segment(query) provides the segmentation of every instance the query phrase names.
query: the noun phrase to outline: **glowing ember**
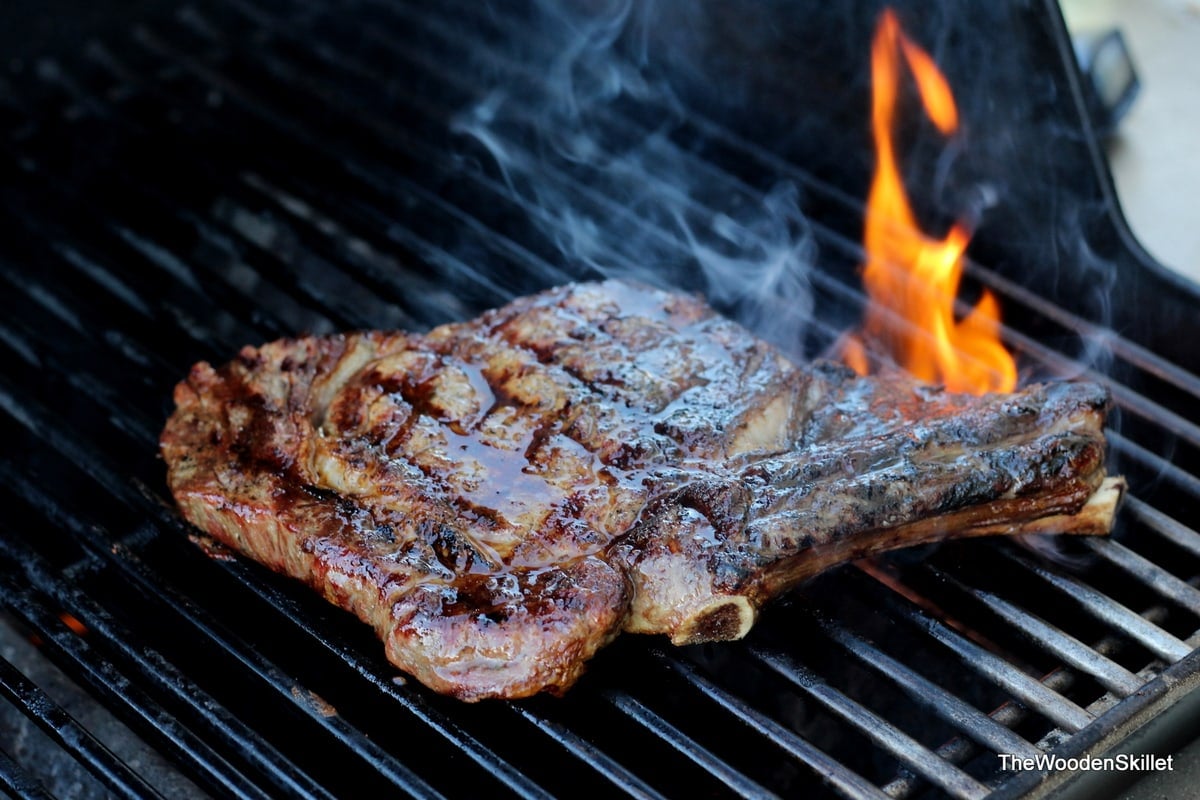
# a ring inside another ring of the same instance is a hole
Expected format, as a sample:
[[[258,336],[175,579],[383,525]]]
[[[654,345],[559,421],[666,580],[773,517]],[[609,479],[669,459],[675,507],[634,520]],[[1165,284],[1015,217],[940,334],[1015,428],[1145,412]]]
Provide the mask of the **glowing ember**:
[[[60,612],[58,616],[65,626],[75,634],[81,636],[85,635],[89,632],[87,628],[78,618],[67,612]],[[42,647],[45,643],[43,639],[40,635],[33,633],[28,636],[28,641],[36,647]]]
[[[914,77],[926,114],[944,135],[957,130],[957,113],[950,88],[928,54],[904,35],[892,10],[883,13],[872,46],[873,109],[872,123],[878,163],[868,199],[864,240],[867,258],[862,277],[871,300],[860,333],[845,337],[841,354],[844,361],[861,374],[869,372],[868,346],[884,350],[900,365],[922,380],[945,384],[950,390],[977,393],[1014,390],[1017,382],[1016,364],[999,339],[999,308],[993,296],[985,291],[976,307],[963,320],[955,320],[954,303],[962,272],[962,256],[970,236],[962,224],[955,224],[941,240],[921,231],[907,198],[896,159],[892,130],[899,84],[901,54]]]
[[[73,632],[78,635],[85,635],[88,631],[86,627],[82,622],[72,615],[66,612],[61,612],[59,616],[62,622]]]

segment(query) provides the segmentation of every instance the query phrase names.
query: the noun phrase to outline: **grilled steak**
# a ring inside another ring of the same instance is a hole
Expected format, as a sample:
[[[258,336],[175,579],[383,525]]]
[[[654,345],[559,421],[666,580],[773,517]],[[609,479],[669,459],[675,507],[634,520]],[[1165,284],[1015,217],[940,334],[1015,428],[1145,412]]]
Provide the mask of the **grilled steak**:
[[[245,350],[220,370],[200,362],[175,390],[176,409],[161,436],[171,489],[186,518],[221,542],[277,570],[307,582],[378,630],[390,661],[430,687],[469,700],[563,691],[578,678],[587,659],[622,630],[668,634],[676,644],[741,637],[767,600],[826,567],[870,553],[946,537],[1037,531],[1106,532],[1120,493],[1119,481],[1103,478],[1105,390],[1086,383],[1036,385],[1010,395],[962,397],[899,376],[862,378],[829,363],[800,368],[696,298],[608,281],[555,289],[423,335],[377,332],[284,340]]]

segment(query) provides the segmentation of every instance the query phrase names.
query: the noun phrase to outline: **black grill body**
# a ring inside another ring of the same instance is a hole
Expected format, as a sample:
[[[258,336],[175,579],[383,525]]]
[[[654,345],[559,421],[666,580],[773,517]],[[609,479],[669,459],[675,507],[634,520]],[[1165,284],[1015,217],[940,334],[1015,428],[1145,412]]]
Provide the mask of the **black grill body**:
[[[744,642],[675,650],[657,639],[624,637],[600,656],[566,698],[462,705],[398,678],[367,629],[302,588],[247,562],[214,557],[196,545],[168,499],[155,444],[176,383],[196,360],[227,361],[241,346],[290,335],[360,328],[429,328],[560,282],[621,273],[701,290],[802,359],[822,355],[861,315],[861,204],[871,172],[866,55],[879,6],[775,3],[548,6],[275,0],[201,0],[56,25],[31,13],[7,28],[25,50],[0,82],[0,490],[0,596],[10,627],[192,784],[162,784],[30,671],[0,660],[0,694],[96,784],[122,797],[202,791],[215,796],[517,796],[995,798],[1043,795],[1072,776],[1051,770],[1003,771],[998,754],[1101,754],[1184,700],[1197,679],[1200,580],[1200,352],[1193,345],[1200,292],[1152,263],[1126,230],[1078,89],[1078,77],[1058,9],[1041,3],[898,9],[912,36],[931,50],[959,95],[965,133],[947,144],[914,114],[902,133],[917,210],[934,231],[965,213],[976,223],[965,293],[993,290],[1006,310],[1006,334],[1027,378],[1089,376],[1113,388],[1112,465],[1133,487],[1112,540],[1028,544],[976,540],[871,560],[818,577],[772,609]],[[0,740],[0,785],[13,796],[43,796],[49,780],[13,741]],[[744,274],[766,283],[764,293],[741,292]],[[748,270],[721,284],[718,266]]]

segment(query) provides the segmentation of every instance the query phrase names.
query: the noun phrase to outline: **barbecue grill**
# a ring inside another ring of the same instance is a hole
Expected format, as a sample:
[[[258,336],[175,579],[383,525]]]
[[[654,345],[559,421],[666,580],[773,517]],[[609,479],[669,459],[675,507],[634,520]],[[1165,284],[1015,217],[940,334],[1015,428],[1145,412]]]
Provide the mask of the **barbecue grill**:
[[[813,9],[782,1],[737,8],[678,2],[622,9],[591,1],[566,10],[517,4],[197,0],[76,23],[66,42],[31,21],[9,28],[17,57],[0,80],[0,426],[5,444],[0,459],[0,598],[8,640],[0,668],[0,788],[15,797],[88,796],[513,796],[1030,798],[1098,778],[1068,770],[1003,770],[999,755],[1167,754],[1194,731],[1200,636],[1200,352],[1194,346],[1200,290],[1166,272],[1140,249],[1122,222],[1058,8],[1040,1],[898,10],[950,77],[968,125],[963,143],[949,147],[914,119],[904,138],[920,213],[938,225],[969,209],[978,216],[966,291],[992,290],[1005,308],[1005,335],[1027,377],[1090,377],[1113,389],[1112,474],[1127,474],[1132,489],[1111,539],[1063,542],[967,541],[877,558],[820,576],[768,611],[744,642],[676,649],[654,638],[623,636],[566,697],[464,705],[399,678],[368,629],[303,588],[250,563],[198,548],[169,500],[155,446],[174,384],[196,359],[225,362],[245,343],[352,328],[426,328],[560,282],[622,273],[705,290],[802,359],[824,354],[861,315],[861,202],[871,170],[865,54],[879,5]],[[733,264],[768,287],[764,296],[716,282],[717,266]],[[23,724],[47,734],[36,755]],[[585,104],[560,110],[563,85]]]

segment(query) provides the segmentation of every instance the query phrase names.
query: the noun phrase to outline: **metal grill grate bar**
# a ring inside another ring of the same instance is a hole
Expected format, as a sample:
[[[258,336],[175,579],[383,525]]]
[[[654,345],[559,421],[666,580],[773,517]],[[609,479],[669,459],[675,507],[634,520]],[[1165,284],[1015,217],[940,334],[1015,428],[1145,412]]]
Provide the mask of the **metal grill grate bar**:
[[[1108,429],[1106,433],[1110,451],[1144,467],[1147,474],[1157,481],[1166,482],[1188,495],[1190,499],[1200,499],[1200,477],[1185,471],[1170,461],[1144,447],[1116,431]]]
[[[158,302],[159,315],[157,319],[183,329],[186,333],[186,337],[200,343],[215,353],[230,353],[236,351],[246,339],[237,339],[240,330],[243,336],[256,336],[220,310],[215,311],[212,317],[217,321],[217,327],[203,324],[198,321],[195,314],[169,301]],[[53,295],[37,282],[34,276],[24,274],[14,263],[0,264],[8,281],[25,290],[37,304],[46,307],[54,316],[63,317],[56,304],[48,300]],[[38,240],[52,240],[60,238],[57,231],[47,230],[33,218],[12,205],[5,205],[11,220],[31,234]],[[106,257],[106,263],[113,264],[129,263],[130,259],[117,255]],[[67,238],[82,239],[82,235]]]
[[[847,571],[846,578],[878,598],[889,612],[913,625],[950,650],[970,669],[996,685],[1068,732],[1078,732],[1092,721],[1093,715],[999,657],[925,613],[907,600],[902,600],[883,585],[867,578],[856,571]]]
[[[832,338],[836,333],[831,329],[824,332],[828,338]],[[288,203],[285,197],[284,199],[284,203]],[[531,209],[525,209],[528,211]],[[288,204],[291,205],[293,204]]]
[[[39,781],[13,760],[4,750],[0,747],[0,788],[17,800],[53,800],[52,796]]]
[[[321,158],[323,153],[338,153],[332,158],[341,180],[351,180],[364,191],[412,204],[418,202],[442,213],[469,232],[482,234],[517,255],[532,270],[530,274],[543,282],[569,280],[570,275],[537,258],[501,234],[489,228],[445,199],[412,181],[409,177],[381,161],[365,162],[351,147],[317,138],[294,116],[295,110],[280,110],[271,101],[232,81],[197,58],[185,52],[155,32],[143,28],[136,31],[135,42],[159,56],[169,60],[239,103],[250,117],[278,134],[282,141],[293,142],[313,158]],[[368,139],[388,142],[379,146],[406,160],[397,143],[412,144],[411,135],[404,129],[368,117],[354,120],[353,126]],[[356,205],[351,192],[344,201],[358,214],[379,220],[386,227],[394,226],[394,220],[380,219],[378,211]],[[322,104],[342,105],[335,96],[319,95],[315,98]],[[314,90],[298,76],[294,76],[297,86],[310,93]],[[511,291],[501,289],[502,295],[509,295]],[[342,108],[349,115],[352,109]]]
[[[94,737],[37,686],[29,680],[8,661],[0,656],[0,693],[16,705],[45,732],[118,796],[132,798],[153,798],[162,796],[155,788],[145,781]]]
[[[779,798],[776,794],[746,777],[638,700],[621,691],[605,692],[605,697],[625,715],[693,763],[719,780],[733,793],[748,800]]]
[[[884,800],[887,796],[859,774],[849,769],[798,735],[704,677],[693,665],[657,649],[654,656],[682,676],[693,686],[765,740],[788,753],[811,768],[845,797],[855,799]]]
[[[986,797],[989,789],[952,764],[942,759],[923,745],[868,709],[827,684],[801,664],[785,654],[752,645],[749,650],[753,657],[837,716],[850,724],[907,766],[954,797],[975,799]]]
[[[1200,590],[1118,542],[1106,539],[1089,539],[1083,544],[1109,562],[1119,567],[1128,574],[1166,598],[1200,616]]]
[[[1129,635],[1153,653],[1169,663],[1179,661],[1190,653],[1192,648],[1136,613],[1082,582],[1080,579],[1060,574],[1027,558],[1004,549],[1003,554],[1054,587],[1093,616],[1114,628]]]
[[[1103,685],[1121,697],[1129,696],[1143,685],[1143,680],[1070,635],[993,593],[968,586],[941,570],[930,568],[930,572],[952,585],[959,587],[982,602],[984,606],[1070,665],[1094,677]]]
[[[664,796],[609,755],[576,734],[563,724],[538,715],[519,703],[509,704],[513,713],[521,717],[557,742],[562,748],[584,763],[592,767],[613,785],[627,796],[644,800],[667,800]]]
[[[244,335],[271,337],[304,325],[312,316],[288,306],[291,300],[258,279],[253,284],[258,303],[243,295],[238,286],[230,282],[232,276],[229,272],[213,269],[202,259],[194,259],[198,276],[165,247],[136,232],[110,222],[109,229],[91,240],[98,245],[106,238],[119,241],[133,253],[136,261],[177,281],[180,286],[236,312],[239,320],[249,320],[251,327],[238,327],[242,334],[234,332],[230,336]],[[80,218],[85,219],[89,216],[112,217],[112,212],[97,211],[87,207],[86,201],[69,181],[45,169],[39,169],[36,178],[41,192],[54,193],[60,200],[61,208],[81,208]],[[139,184],[132,183],[127,175],[113,174],[110,181],[112,194],[143,192]],[[72,249],[63,254],[85,271],[96,263]],[[143,208],[154,209],[154,215],[160,215],[164,205],[164,198],[147,196]],[[198,228],[197,233],[207,237],[208,246],[215,249],[219,246],[213,232]],[[171,220],[176,226],[193,224],[185,215]],[[122,280],[114,276],[111,281],[123,287],[126,295],[133,293]],[[212,340],[208,335],[211,331],[203,331],[203,338]],[[267,308],[284,309],[277,313]]]
[[[292,597],[255,578],[245,564],[234,561],[220,564],[252,592],[268,602],[287,621],[324,649],[335,655],[358,676],[368,682],[379,695],[395,703],[408,714],[464,752],[475,763],[492,773],[494,777],[517,795],[528,798],[549,798],[548,794],[518,769],[491,750],[465,729],[431,706],[416,693],[403,690],[394,680],[394,673],[378,668],[349,646],[333,638],[311,623]],[[184,523],[160,508],[160,522],[176,527],[178,533],[185,534],[190,530]]]
[[[1013,732],[1009,728],[933,683],[911,668],[854,634],[822,617],[819,623],[828,636],[865,664],[897,685],[916,701],[931,708],[940,716],[972,739],[997,753],[1008,753],[1026,756],[1037,756],[1041,751]]]
[[[318,217],[311,205],[268,183],[253,171],[242,171],[236,164],[237,182],[222,188],[248,203],[257,197],[313,232],[311,236],[301,234],[303,249],[287,246],[279,257],[295,266],[319,253],[322,266],[338,272],[349,270],[369,287],[403,302],[406,292],[425,297],[438,297],[441,304],[449,299],[443,286],[417,275],[382,252],[364,250],[362,239],[351,239],[330,217]],[[201,144],[220,140],[227,133],[211,125],[211,109],[197,108],[186,98],[172,95],[155,82],[145,80],[139,71],[125,66],[121,59],[101,44],[92,44],[87,51],[87,57],[110,73],[124,86],[136,87],[140,93],[164,102],[164,108],[187,111],[189,116],[181,136]],[[509,291],[482,272],[429,247],[406,227],[396,226],[376,208],[362,203],[353,195],[347,195],[342,202],[360,219],[369,219],[392,241],[404,248],[411,248],[422,261],[436,264],[453,277],[458,285],[478,285],[489,298],[504,297]],[[245,227],[257,221],[257,215],[248,208],[234,209],[229,224],[236,235],[258,246],[267,244]],[[195,147],[192,152],[207,166],[222,155],[211,148]],[[330,248],[330,240],[347,237],[349,246],[335,250]],[[336,291],[317,295],[318,299],[336,302]],[[315,147],[309,154],[316,160],[323,158],[321,151]],[[422,198],[431,206],[437,206],[440,199]]]
[[[1002,295],[1013,299],[1045,319],[1053,320],[1086,341],[1104,342],[1105,349],[1141,370],[1195,397],[1200,400],[1200,377],[1167,360],[1144,347],[1123,337],[1119,332],[1087,321],[1047,299],[977,263],[967,262],[968,274],[979,279]]]
[[[1164,539],[1193,554],[1200,557],[1200,533],[1174,519],[1134,496],[1128,496],[1125,502],[1125,508],[1141,522]]]
[[[172,228],[194,231],[211,256],[192,260],[193,267],[186,266],[166,248],[149,240],[145,235],[116,226],[117,235],[148,260],[199,294],[213,294],[223,303],[241,310],[242,317],[266,324],[265,335],[274,336],[311,326],[318,320],[325,330],[358,326],[368,317],[381,317],[371,290],[357,285],[351,276],[327,263],[311,258],[299,269],[295,260],[284,260],[278,253],[240,227],[236,215],[230,230],[219,229],[219,224],[189,210],[187,200],[169,193],[172,181],[166,187],[150,188],[145,181],[134,181],[120,170],[108,176],[113,188],[138,199],[145,216],[161,215],[160,209],[169,213]],[[95,103],[114,124],[152,143],[152,135],[103,103]],[[327,273],[338,275],[337,291],[318,278]],[[202,171],[190,174],[189,187],[206,179]],[[70,196],[70,183],[59,182],[56,189]],[[388,309],[384,317],[396,318],[395,309]],[[394,319],[411,326],[413,320]],[[283,309],[277,314],[264,309]],[[200,278],[193,274],[193,268],[200,271]],[[313,317],[313,310],[319,310],[320,317]]]
[[[36,595],[1,575],[0,584],[6,590],[5,605],[43,638],[49,654],[74,665],[73,675],[79,676],[112,707],[123,709],[123,718],[135,720],[134,727],[169,753],[203,785],[224,796],[267,800],[271,795],[260,789],[236,768],[155,702],[132,681],[47,611],[48,599]],[[84,598],[69,598],[71,613],[101,635],[107,627],[98,614]],[[271,750],[263,742],[253,746],[245,737],[225,728],[218,719],[214,727],[226,741],[240,742],[252,760]],[[193,704],[202,716],[217,717],[216,705]],[[11,545],[0,539],[0,555],[7,560],[13,559]],[[186,696],[191,684],[181,679],[183,686],[175,693]],[[159,674],[175,678],[171,670],[163,668]],[[153,675],[155,668],[140,673]],[[166,665],[156,664],[155,669]]]

